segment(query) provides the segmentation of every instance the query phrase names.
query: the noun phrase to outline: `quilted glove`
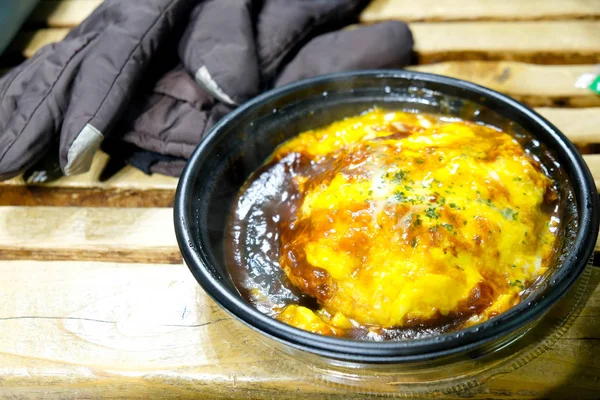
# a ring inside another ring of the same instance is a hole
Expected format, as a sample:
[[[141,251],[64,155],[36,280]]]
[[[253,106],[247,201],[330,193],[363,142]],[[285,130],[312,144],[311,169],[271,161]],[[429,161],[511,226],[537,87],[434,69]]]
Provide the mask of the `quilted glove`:
[[[44,180],[60,174],[71,175],[88,171],[95,151],[101,146],[115,159],[131,164],[145,171],[179,175],[191,153],[215,122],[238,105],[267,89],[319,74],[359,69],[403,67],[410,62],[413,41],[406,24],[396,21],[344,29],[356,20],[366,3],[362,0],[140,0],[107,0],[61,42],[44,47],[30,59],[0,79],[0,179],[6,179],[25,171],[30,180]]]

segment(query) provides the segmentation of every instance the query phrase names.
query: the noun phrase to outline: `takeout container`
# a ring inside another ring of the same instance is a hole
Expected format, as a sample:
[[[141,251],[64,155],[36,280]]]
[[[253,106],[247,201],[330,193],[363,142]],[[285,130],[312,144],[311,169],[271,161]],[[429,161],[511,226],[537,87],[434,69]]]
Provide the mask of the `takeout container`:
[[[533,110],[508,97],[486,88],[460,80],[429,74],[397,70],[350,72],[313,78],[270,91],[241,106],[221,120],[194,152],[180,179],[175,201],[174,221],[178,242],[185,261],[200,285],[223,309],[263,338],[269,338],[283,351],[297,358],[349,369],[360,367],[377,371],[390,365],[400,366],[405,370],[422,370],[424,365],[440,365],[441,359],[451,363],[458,357],[473,359],[502,349],[522,336],[567,292],[584,270],[592,255],[598,234],[599,206],[595,184],[588,168],[576,149],[560,131]],[[564,198],[570,189],[573,196],[562,203],[565,222],[559,235],[557,265],[526,294],[522,302],[510,310],[481,324],[462,330],[426,338],[385,342],[368,342],[323,336],[297,329],[264,315],[245,301],[232,282],[224,261],[223,233],[234,199],[245,180],[270,155],[277,145],[296,134],[361,112],[374,106],[383,108],[442,114],[492,125],[512,133],[556,178]],[[547,148],[551,158],[545,158],[543,147]]]

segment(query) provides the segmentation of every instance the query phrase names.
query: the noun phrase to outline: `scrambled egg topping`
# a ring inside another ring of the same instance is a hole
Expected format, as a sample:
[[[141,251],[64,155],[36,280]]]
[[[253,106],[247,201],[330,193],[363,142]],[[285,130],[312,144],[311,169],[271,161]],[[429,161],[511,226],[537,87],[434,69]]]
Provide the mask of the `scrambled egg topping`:
[[[510,135],[492,128],[462,121],[450,121],[431,116],[375,109],[359,116],[345,119],[322,129],[305,132],[281,145],[272,156],[272,160],[280,160],[290,154],[297,154],[314,167],[310,175],[295,174],[293,179],[302,198],[293,218],[281,222],[280,265],[291,282],[303,292],[316,298],[322,309],[314,310],[292,304],[280,311],[278,318],[291,325],[320,334],[344,336],[351,327],[361,326],[387,328],[430,325],[457,319],[463,326],[481,322],[510,308],[520,301],[520,292],[546,271],[551,260],[558,221],[548,209],[557,196],[552,180],[543,173],[540,167]]]

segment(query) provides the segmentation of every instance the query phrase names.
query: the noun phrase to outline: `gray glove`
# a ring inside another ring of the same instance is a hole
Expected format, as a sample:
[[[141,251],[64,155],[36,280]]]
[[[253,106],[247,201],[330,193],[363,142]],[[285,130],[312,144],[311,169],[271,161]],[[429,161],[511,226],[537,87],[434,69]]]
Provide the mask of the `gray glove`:
[[[211,126],[234,107],[270,87],[323,73],[355,69],[400,67],[410,62],[412,38],[406,25],[400,22],[389,22],[346,30],[337,30],[355,20],[365,2],[361,0],[268,0],[262,1],[238,0],[107,0],[61,42],[43,48],[33,57],[0,79],[0,179],[7,179],[27,169],[48,169],[52,159],[67,176],[89,170],[93,155],[102,142],[113,158],[121,159],[146,171],[158,171],[178,175],[189,156]],[[45,155],[44,163],[33,165]]]

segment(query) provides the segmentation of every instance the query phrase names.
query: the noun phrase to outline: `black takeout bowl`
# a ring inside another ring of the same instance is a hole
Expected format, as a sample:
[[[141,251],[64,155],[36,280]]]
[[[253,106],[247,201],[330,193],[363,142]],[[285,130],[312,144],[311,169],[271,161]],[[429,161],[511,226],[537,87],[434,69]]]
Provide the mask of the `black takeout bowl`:
[[[272,90],[244,104],[218,122],[193,154],[180,179],[175,199],[174,220],[178,243],[187,265],[204,290],[227,312],[254,330],[292,349],[301,350],[338,361],[374,364],[402,363],[435,359],[445,356],[475,350],[510,337],[532,325],[572,286],[592,256],[598,232],[599,215],[598,198],[594,181],[585,163],[572,143],[555,127],[534,111],[513,99],[481,86],[452,78],[416,72],[384,70],[340,73],[313,78]],[[481,324],[462,330],[425,338],[383,342],[370,342],[323,336],[298,329],[268,317],[246,302],[235,287],[225,264],[224,249],[224,232],[233,203],[240,188],[252,172],[257,169],[281,142],[303,131],[323,126],[348,116],[355,115],[374,106],[385,108],[443,114],[488,124],[519,135],[525,134],[533,144],[544,146],[553,157],[541,161],[551,170],[557,171],[559,189],[563,192],[566,222],[562,226],[555,268],[512,309]]]

